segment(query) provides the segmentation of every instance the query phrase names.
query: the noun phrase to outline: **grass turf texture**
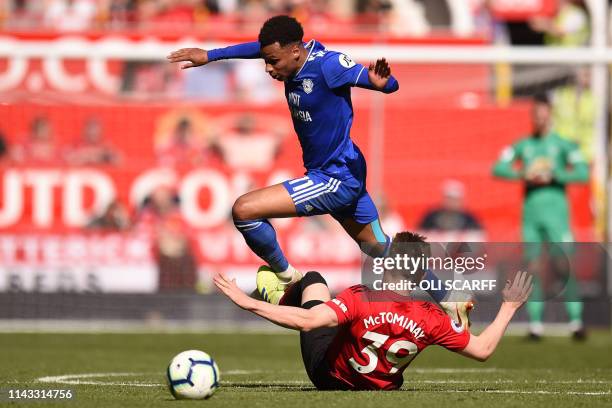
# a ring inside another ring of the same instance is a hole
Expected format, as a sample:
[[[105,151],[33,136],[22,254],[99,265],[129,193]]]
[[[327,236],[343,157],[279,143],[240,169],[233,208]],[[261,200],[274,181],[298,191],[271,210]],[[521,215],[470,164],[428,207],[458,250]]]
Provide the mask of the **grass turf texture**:
[[[464,406],[503,407],[532,406],[561,408],[612,406],[612,336],[608,332],[593,332],[586,343],[575,344],[568,338],[550,337],[537,344],[529,343],[519,337],[506,337],[493,357],[486,363],[475,362],[436,347],[431,347],[420,355],[405,372],[405,384],[400,392],[317,392],[310,384],[303,368],[299,351],[299,337],[293,333],[250,334],[246,333],[224,334],[0,334],[0,388],[20,388],[73,389],[76,398],[71,402],[15,402],[12,406],[143,407],[175,407],[179,404],[202,404],[213,407],[267,407],[296,406],[339,407],[384,406],[453,407]],[[164,371],[171,358],[181,351],[195,348],[208,352],[219,364],[222,380],[221,389],[208,401],[175,401],[164,385]],[[71,378],[81,384],[64,384],[39,381],[41,377],[62,376],[71,374],[100,374],[96,376]]]

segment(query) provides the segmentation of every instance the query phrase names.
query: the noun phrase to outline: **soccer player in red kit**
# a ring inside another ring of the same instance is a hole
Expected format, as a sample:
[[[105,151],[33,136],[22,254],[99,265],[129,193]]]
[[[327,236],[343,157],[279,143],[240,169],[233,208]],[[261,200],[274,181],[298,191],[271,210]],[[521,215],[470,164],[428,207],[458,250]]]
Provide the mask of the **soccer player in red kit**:
[[[351,286],[332,299],[324,279],[318,272],[309,272],[287,292],[280,305],[276,305],[253,299],[240,290],[234,282],[221,275],[215,276],[215,285],[237,305],[284,327],[301,331],[300,340],[303,360],[309,378],[319,390],[398,390],[403,382],[402,373],[414,358],[429,345],[438,345],[480,361],[485,361],[494,351],[514,313],[526,301],[532,289],[531,276],[519,271],[512,282],[508,281],[503,291],[503,303],[494,321],[479,335],[471,334],[468,329],[455,322],[436,305],[432,303],[410,299],[408,291],[374,291],[363,285]],[[395,235],[390,256],[400,252],[411,257],[430,256],[429,245],[417,234],[405,232]],[[416,283],[423,277],[423,270],[413,275],[402,271],[386,270],[382,281],[390,283],[411,279]],[[260,269],[260,273],[274,273]]]

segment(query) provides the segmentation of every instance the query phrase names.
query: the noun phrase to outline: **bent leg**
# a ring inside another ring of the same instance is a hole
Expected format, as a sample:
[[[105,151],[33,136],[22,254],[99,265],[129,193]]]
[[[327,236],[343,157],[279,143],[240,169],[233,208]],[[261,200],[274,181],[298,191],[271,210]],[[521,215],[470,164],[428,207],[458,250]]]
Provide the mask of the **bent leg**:
[[[232,216],[236,227],[241,233],[250,249],[261,258],[276,272],[284,272],[290,267],[278,243],[275,230],[266,218],[296,217],[295,207],[287,191],[281,183],[272,186],[250,192],[237,199],[232,209]]]
[[[367,255],[375,257],[386,256],[390,250],[391,244],[391,239],[383,232],[378,219],[367,224],[361,224],[352,218],[346,218],[340,222],[347,233],[359,244],[362,251]],[[438,303],[442,302],[447,296],[447,292],[439,278],[431,271],[427,270],[423,279],[430,282],[428,293]]]
[[[286,291],[281,301],[281,305],[310,308],[310,307],[304,307],[311,302],[316,302],[316,304],[327,302],[331,299],[331,295],[329,289],[325,280],[320,273],[311,271],[303,275],[302,279],[291,286]]]
[[[330,375],[330,370],[329,365],[326,360],[327,351],[339,331],[338,327],[324,327],[305,332],[300,332],[300,345],[304,366],[308,376],[317,389],[322,390],[345,390],[349,387]],[[301,281],[293,286],[299,286],[299,291],[301,307],[308,309],[330,300],[330,293],[324,278],[317,272],[308,272]]]
[[[352,218],[343,218],[345,219],[339,220],[340,224],[353,240],[359,245],[361,250],[367,255],[373,257],[378,257],[385,256],[387,253],[391,243],[391,238],[384,233],[380,225],[378,218],[371,222],[363,225]]]
[[[284,218],[297,216],[295,206],[289,194],[282,183],[252,191],[241,196],[237,199],[232,208],[232,215],[234,220],[245,221],[262,218]]]

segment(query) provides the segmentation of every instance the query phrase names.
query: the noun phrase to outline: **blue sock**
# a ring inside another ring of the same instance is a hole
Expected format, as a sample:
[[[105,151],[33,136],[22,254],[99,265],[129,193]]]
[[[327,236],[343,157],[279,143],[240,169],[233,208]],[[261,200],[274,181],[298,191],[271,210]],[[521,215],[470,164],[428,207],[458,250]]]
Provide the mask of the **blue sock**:
[[[234,220],[234,224],[244,237],[247,244],[251,250],[261,258],[276,272],[282,272],[287,269],[289,264],[280,247],[277,240],[275,231],[270,222],[266,219],[255,219],[257,220],[238,221]]]
[[[446,297],[447,293],[442,282],[431,270],[427,270],[422,280],[430,281],[430,286],[432,289],[427,290],[428,294],[438,303],[442,302],[445,297]]]
[[[361,250],[367,255],[373,257],[383,257],[387,256],[390,250],[392,241],[391,238],[384,233],[380,225],[379,218],[370,223],[371,226],[376,239],[379,245],[373,245],[369,244],[361,245]]]

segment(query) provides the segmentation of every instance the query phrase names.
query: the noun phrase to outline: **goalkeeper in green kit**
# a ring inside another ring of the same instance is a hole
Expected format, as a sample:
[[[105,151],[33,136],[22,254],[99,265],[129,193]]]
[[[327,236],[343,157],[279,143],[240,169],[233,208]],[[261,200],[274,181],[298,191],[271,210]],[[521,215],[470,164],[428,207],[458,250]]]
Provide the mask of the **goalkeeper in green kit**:
[[[587,182],[589,177],[589,169],[577,145],[562,138],[553,131],[551,125],[551,104],[545,96],[536,96],[534,100],[532,115],[533,125],[533,134],[504,149],[493,170],[494,176],[514,180],[521,180],[525,187],[522,217],[522,238],[524,242],[535,243],[526,246],[525,257],[531,271],[536,277],[542,268],[540,254],[543,241],[548,243],[554,271],[566,281],[563,292],[573,338],[577,340],[585,339],[585,332],[582,321],[583,304],[579,299],[576,279],[570,272],[567,255],[573,251],[570,244],[573,240],[569,220],[569,206],[565,189],[566,184],[576,182]],[[530,320],[529,339],[540,340],[543,330],[542,320],[545,296],[539,279],[534,279],[534,287],[531,300],[526,306]]]

